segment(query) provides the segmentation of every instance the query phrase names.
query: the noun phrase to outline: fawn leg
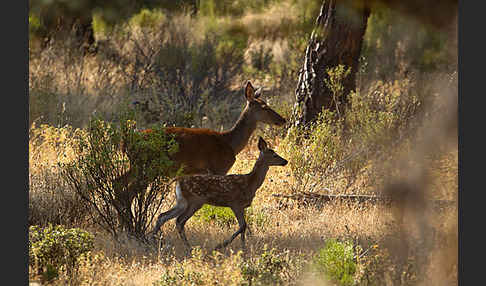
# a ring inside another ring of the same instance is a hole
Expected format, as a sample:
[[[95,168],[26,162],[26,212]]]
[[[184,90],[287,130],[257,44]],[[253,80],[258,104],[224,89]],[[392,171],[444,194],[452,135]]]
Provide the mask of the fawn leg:
[[[187,209],[188,205],[187,201],[182,195],[179,184],[177,184],[176,187],[176,205],[171,209],[170,210],[159,215],[156,225],[152,233],[154,235],[158,232],[161,226],[167,221],[171,219],[179,216]]]
[[[225,247],[229,244],[235,239],[237,235],[241,234],[242,246],[244,250],[245,248],[245,232],[247,225],[244,216],[244,211],[242,208],[238,208],[232,207],[232,211],[233,211],[237,219],[239,224],[239,228],[231,237],[215,247],[215,249],[219,249],[223,247]]]
[[[252,236],[253,234],[249,225],[247,225],[246,229],[249,235]],[[246,219],[246,212],[244,212],[245,214],[245,221]]]
[[[180,215],[184,212],[187,205],[177,205],[170,209],[170,210],[159,215],[156,225],[151,234],[155,235],[159,230],[167,221]]]
[[[184,228],[185,224],[190,217],[198,210],[202,207],[202,204],[190,204],[181,215],[178,216],[176,222],[176,227],[181,237],[185,244],[188,248],[191,248],[186,236]]]

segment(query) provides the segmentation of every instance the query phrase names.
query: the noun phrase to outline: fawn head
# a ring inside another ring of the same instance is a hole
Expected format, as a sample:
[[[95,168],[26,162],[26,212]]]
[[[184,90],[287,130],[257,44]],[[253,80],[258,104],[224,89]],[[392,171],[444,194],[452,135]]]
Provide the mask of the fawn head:
[[[250,81],[248,81],[245,90],[245,95],[247,102],[247,107],[249,114],[253,115],[256,120],[265,123],[280,126],[286,123],[286,120],[275,111],[266,104],[266,102],[259,98],[262,92],[262,88],[255,90]]]
[[[288,162],[287,160],[281,157],[273,150],[269,148],[268,149],[267,143],[262,139],[264,138],[260,137],[259,136],[258,147],[260,151],[260,157],[263,156],[263,161],[269,166],[285,166]]]

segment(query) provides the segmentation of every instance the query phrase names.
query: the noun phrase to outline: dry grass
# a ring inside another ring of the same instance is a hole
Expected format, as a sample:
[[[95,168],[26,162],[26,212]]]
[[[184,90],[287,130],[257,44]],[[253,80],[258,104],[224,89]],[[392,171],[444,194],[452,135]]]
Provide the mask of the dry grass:
[[[266,250],[272,250],[287,264],[278,274],[282,285],[327,285],[327,281],[313,269],[313,258],[329,239],[334,238],[351,241],[365,251],[360,256],[357,278],[374,281],[376,285],[457,285],[457,206],[452,206],[442,210],[436,210],[426,203],[426,199],[457,200],[458,180],[458,160],[457,143],[443,144],[454,138],[450,123],[455,115],[451,113],[425,125],[419,132],[422,144],[402,150],[401,162],[392,163],[394,173],[387,173],[396,184],[385,188],[398,198],[392,206],[367,203],[362,204],[339,201],[330,202],[320,206],[304,205],[292,200],[282,200],[271,195],[278,193],[291,194],[298,188],[290,166],[271,167],[264,183],[257,193],[253,203],[251,216],[262,218],[261,222],[249,219],[251,232],[247,237],[247,252],[241,253],[239,238],[220,253],[212,253],[212,249],[237,229],[236,221],[228,226],[191,218],[186,225],[186,232],[191,245],[195,246],[196,251],[189,255],[175,229],[174,220],[164,225],[158,245],[147,245],[128,238],[116,242],[84,218],[83,203],[67,188],[63,185],[57,172],[57,162],[73,158],[72,144],[74,135],[82,131],[69,128],[33,127],[30,133],[29,167],[31,179],[29,215],[33,224],[59,223],[89,229],[96,237],[94,251],[82,261],[76,276],[68,277],[64,272],[51,284],[58,285],[164,285],[176,277],[182,285],[192,279],[203,284],[217,282],[223,285],[241,285],[245,279],[241,266],[245,263],[255,264]],[[229,173],[248,173],[257,157],[256,134],[240,154]],[[285,157],[289,149],[280,137],[262,133],[275,151]],[[354,187],[354,192],[360,194],[369,192],[368,174],[364,171]],[[174,198],[168,197],[162,211],[171,207]],[[39,280],[35,273],[30,273],[30,280]]]
[[[374,245],[378,246],[376,252],[385,251],[393,257],[395,251],[402,248],[403,239],[402,235],[406,235],[409,251],[405,257],[414,258],[425,256],[421,251],[420,226],[415,223],[414,213],[406,213],[403,218],[404,224],[400,224],[393,208],[380,205],[337,202],[330,202],[321,207],[305,206],[291,201],[283,204],[271,194],[289,192],[294,181],[289,166],[271,168],[263,185],[258,191],[252,206],[254,212],[262,214],[266,219],[264,225],[249,224],[252,232],[247,239],[247,250],[245,254],[238,253],[241,249],[238,238],[218,255],[210,251],[220,242],[231,235],[237,227],[236,222],[228,227],[223,227],[215,223],[207,223],[193,218],[186,224],[186,233],[191,244],[196,247],[196,252],[189,256],[175,229],[174,221],[169,221],[163,228],[159,248],[153,245],[148,246],[127,238],[120,243],[91,226],[89,230],[96,234],[95,249],[89,257],[81,262],[77,275],[73,277],[67,277],[63,274],[53,282],[56,286],[71,283],[83,285],[152,285],[159,282],[164,277],[177,277],[178,269],[184,269],[185,273],[203,273],[200,278],[202,282],[217,281],[223,285],[239,285],[243,278],[239,265],[244,261],[259,258],[264,248],[272,249],[288,258],[289,263],[282,275],[282,283],[286,285],[307,285],[311,283],[325,286],[327,282],[310,268],[313,257],[324,244],[327,239],[334,238],[352,240],[355,245],[359,245],[365,250]],[[458,259],[451,255],[457,251],[457,213],[453,208],[444,212],[429,212],[425,219],[435,234],[430,247],[430,257],[425,267],[428,277],[440,278],[442,283],[457,281],[453,271]],[[453,187],[457,185],[454,152],[451,156],[443,156],[435,170],[439,182],[449,182],[442,185],[441,191],[446,198],[454,195]],[[252,140],[247,148],[238,155],[236,163],[229,173],[244,173],[250,171],[257,156],[256,144]],[[50,153],[46,151],[44,159],[41,155],[36,156],[32,172],[37,172],[42,168],[46,168],[42,161],[48,162]],[[379,270],[386,274],[388,268],[398,267],[394,260],[388,260]],[[286,146],[279,145],[278,139],[271,143],[277,152]],[[172,201],[169,197],[165,208],[169,208]],[[382,279],[392,281],[393,277],[384,277]],[[371,257],[372,250],[363,258]],[[37,280],[35,276],[31,273],[31,280]]]

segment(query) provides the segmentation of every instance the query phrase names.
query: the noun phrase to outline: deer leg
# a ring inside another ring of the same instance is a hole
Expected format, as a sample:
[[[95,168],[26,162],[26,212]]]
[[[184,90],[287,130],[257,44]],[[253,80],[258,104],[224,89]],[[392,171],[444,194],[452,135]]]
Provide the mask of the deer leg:
[[[159,215],[156,225],[153,232],[156,233],[165,222],[171,219],[180,215],[187,209],[188,205],[187,201],[182,195],[179,183],[177,183],[176,188],[176,205],[171,209],[170,210]]]
[[[233,208],[232,206],[232,211],[233,211],[237,219],[239,224],[239,228],[231,237],[215,247],[215,249],[219,249],[225,247],[229,244],[240,234],[241,234],[242,248],[245,249],[245,231],[247,227],[247,225],[244,216],[244,210],[239,208]]]
[[[249,235],[252,236],[253,234],[249,225],[248,224],[246,228]],[[245,216],[246,218],[246,214],[245,212]]]
[[[152,232],[152,234],[156,234],[163,225],[169,220],[179,216],[180,215],[185,211],[185,205],[177,205],[170,209],[170,210],[159,215],[156,225]]]
[[[240,235],[242,243],[242,249],[244,250],[246,249],[245,244],[245,240],[246,230],[248,227],[245,218],[244,214],[244,210],[242,210],[238,213],[234,211],[235,215],[237,218],[240,228],[240,229],[244,229],[241,231],[241,235]]]
[[[159,215],[156,225],[153,231],[152,230],[152,235],[155,235],[159,230],[164,223],[171,219],[179,216],[187,209],[188,205],[187,201],[186,200],[182,195],[180,190],[180,186],[178,183],[176,186],[176,205],[171,209],[170,210]]]
[[[186,236],[184,228],[185,224],[190,217],[198,210],[202,207],[202,204],[190,204],[181,215],[178,216],[176,222],[176,227],[178,231],[180,236],[188,248],[191,248]]]

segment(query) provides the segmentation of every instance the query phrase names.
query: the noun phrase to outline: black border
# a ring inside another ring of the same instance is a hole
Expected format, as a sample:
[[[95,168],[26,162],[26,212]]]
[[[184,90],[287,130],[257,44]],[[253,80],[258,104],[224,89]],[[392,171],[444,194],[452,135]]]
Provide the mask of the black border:
[[[3,278],[7,284],[16,285],[28,285],[28,192],[29,188],[28,165],[28,66],[28,1],[11,1],[4,3],[0,26],[2,30],[3,40],[1,45],[2,89],[2,141],[2,161],[4,167],[1,186],[4,197],[1,209],[1,215],[5,223],[2,227],[3,250],[2,255],[5,260],[2,272],[6,274]]]
[[[484,76],[485,65],[484,60],[484,53],[486,46],[482,43],[485,36],[484,28],[485,10],[477,4],[483,4],[483,1],[458,1],[458,69],[459,79],[458,88],[459,92],[458,97],[459,114],[458,119],[459,184],[458,199],[459,203],[458,224],[458,239],[459,245],[458,252],[458,279],[459,285],[479,285],[484,284],[484,277],[480,274],[484,272],[482,252],[484,245],[484,236],[482,232],[485,213],[478,211],[483,208],[485,202],[481,197],[484,187],[484,182],[480,178],[484,176],[484,147],[486,142],[482,138],[485,129],[483,117],[485,113],[484,105],[479,102],[484,96],[485,83]],[[470,230],[466,235],[466,228]]]

